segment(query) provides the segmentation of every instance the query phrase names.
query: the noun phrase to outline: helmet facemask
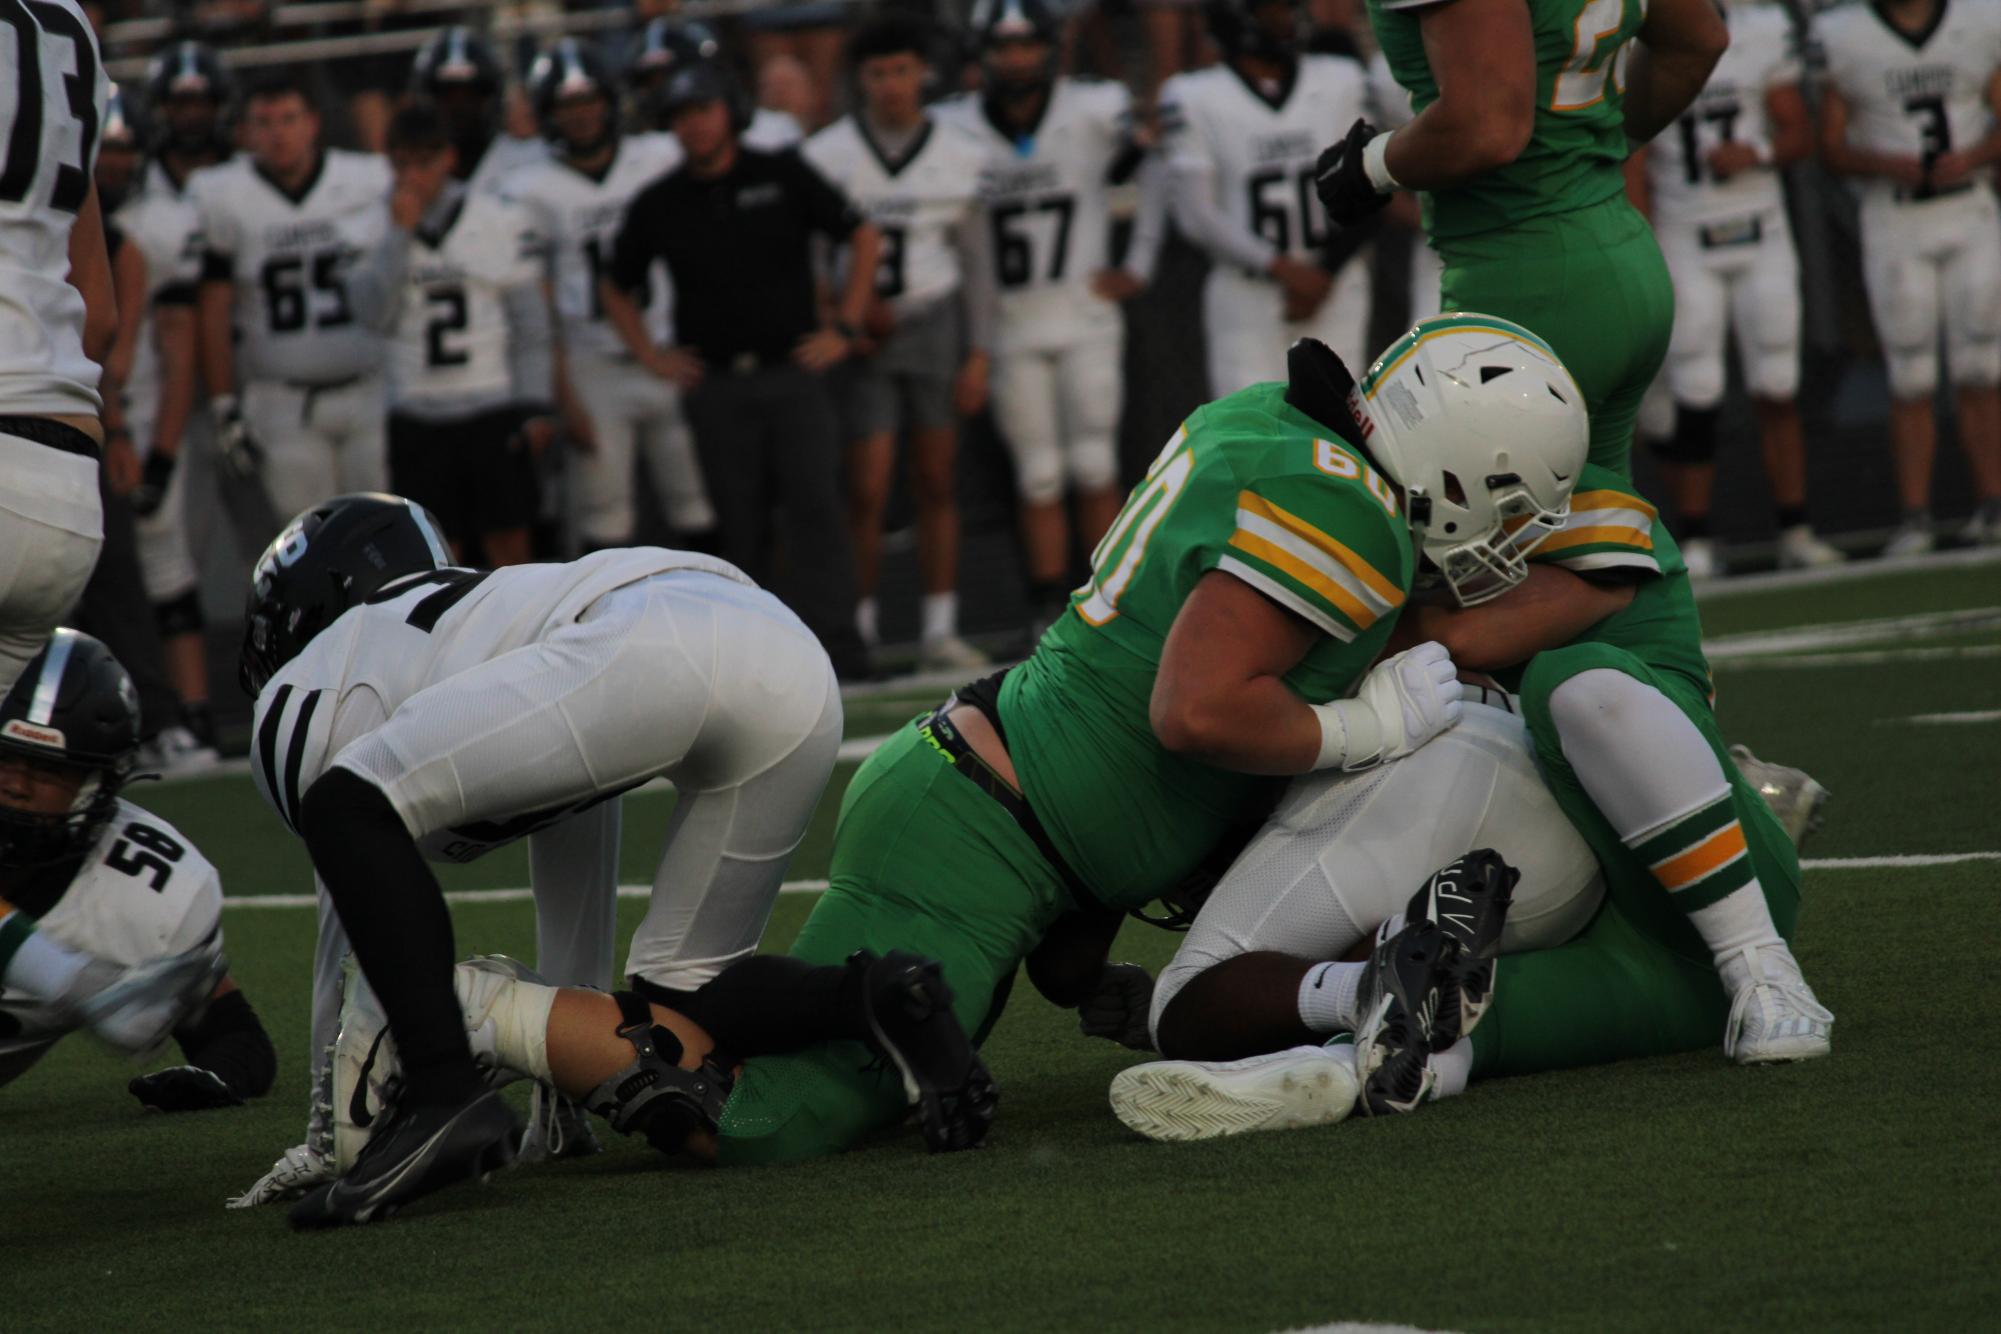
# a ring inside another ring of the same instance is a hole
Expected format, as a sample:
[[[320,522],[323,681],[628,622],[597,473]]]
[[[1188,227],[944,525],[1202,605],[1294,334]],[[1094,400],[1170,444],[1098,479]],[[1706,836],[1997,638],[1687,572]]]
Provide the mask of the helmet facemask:
[[[1562,527],[1570,510],[1567,497],[1557,509],[1544,506],[1518,477],[1502,474],[1486,479],[1492,511],[1498,521],[1485,524],[1471,539],[1462,535],[1474,528],[1473,513],[1463,502],[1455,503],[1448,497],[1440,502],[1416,489],[1409,493],[1411,523],[1425,559],[1436,572],[1436,581],[1450,591],[1458,606],[1470,607],[1496,598],[1528,577],[1527,556]],[[1445,472],[1448,491],[1458,487],[1456,475]]]

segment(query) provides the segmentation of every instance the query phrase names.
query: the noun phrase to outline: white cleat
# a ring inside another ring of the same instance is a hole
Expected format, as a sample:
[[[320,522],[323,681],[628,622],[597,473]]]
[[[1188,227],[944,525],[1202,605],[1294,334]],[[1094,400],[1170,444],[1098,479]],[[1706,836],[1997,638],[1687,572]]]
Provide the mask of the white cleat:
[[[592,1128],[589,1114],[582,1106],[545,1085],[537,1083],[531,1094],[530,1116],[516,1155],[516,1163],[521,1165],[557,1159],[584,1157],[601,1153],[603,1149]]]
[[[182,776],[205,771],[214,767],[220,762],[220,753],[214,748],[204,744],[186,726],[172,725],[162,729],[150,743],[141,763],[157,767],[162,776]]]
[[[925,672],[950,670],[975,671],[991,665],[991,657],[955,634],[938,638],[924,640],[920,647],[918,670]]]
[[[1779,535],[1777,543],[1777,559],[1779,568],[1783,570],[1822,568],[1845,563],[1848,558],[1843,551],[1822,539],[1805,523],[1784,529]]]
[[[1928,517],[1911,519],[1901,524],[1882,551],[1882,557],[1893,559],[1920,556],[1931,552],[1936,547],[1936,540]]]
[[[336,1176],[333,1158],[310,1144],[301,1144],[285,1151],[269,1171],[243,1193],[225,1200],[225,1208],[242,1209],[299,1198],[318,1186],[334,1180]]]
[[[1752,977],[1736,992],[1727,1022],[1724,1046],[1726,1057],[1744,1065],[1789,1062],[1829,1056],[1834,1015],[1820,1003],[1795,967],[1764,967],[1758,950],[1747,950]]]
[[[1724,571],[1714,540],[1706,538],[1690,538],[1681,545],[1681,552],[1688,575],[1693,580],[1702,580],[1716,577]]]
[[[1348,1117],[1360,1089],[1351,1059],[1319,1046],[1304,1046],[1231,1062],[1160,1061],[1133,1066],[1116,1075],[1109,1090],[1112,1110],[1127,1127],[1148,1138],[1160,1141],[1197,1141],[1257,1131],[1291,1129],[1336,1123]]]
[[[1824,823],[1824,809],[1831,795],[1825,787],[1802,770],[1760,760],[1743,744],[1730,747],[1730,757],[1746,780],[1760,793],[1792,840],[1797,852]]]

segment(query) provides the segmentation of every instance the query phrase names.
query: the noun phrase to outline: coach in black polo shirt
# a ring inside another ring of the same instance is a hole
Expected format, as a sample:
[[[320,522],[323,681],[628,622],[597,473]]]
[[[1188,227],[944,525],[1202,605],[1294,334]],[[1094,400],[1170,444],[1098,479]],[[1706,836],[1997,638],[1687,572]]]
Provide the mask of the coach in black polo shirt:
[[[676,70],[662,93],[663,109],[687,156],[684,164],[638,194],[630,206],[600,290],[606,315],[640,364],[688,391],[685,406],[719,522],[723,556],[766,583],[774,538],[786,553],[788,596],[845,676],[867,671],[866,655],[855,629],[856,578],[836,478],[840,446],[835,405],[822,373],[848,356],[872,289],[881,239],[841,194],[794,152],[760,152],[738,143],[751,104],[728,71],[704,62]],[[852,247],[854,257],[832,328],[821,325],[810,243],[815,233]],[[652,344],[637,300],[654,259],[664,260],[674,282],[677,343],[667,348]]]

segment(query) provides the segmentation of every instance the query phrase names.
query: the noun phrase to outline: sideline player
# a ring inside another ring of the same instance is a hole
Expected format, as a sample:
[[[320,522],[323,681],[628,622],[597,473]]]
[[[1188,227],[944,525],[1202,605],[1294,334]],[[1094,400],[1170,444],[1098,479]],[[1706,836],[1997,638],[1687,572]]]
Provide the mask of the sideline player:
[[[1678,520],[1682,551],[1693,578],[1715,573],[1719,564],[1709,522],[1725,375],[1725,345],[1733,334],[1758,418],[1766,472],[1776,511],[1780,568],[1807,568],[1841,563],[1844,554],[1815,535],[1807,515],[1806,452],[1799,407],[1801,302],[1799,270],[1778,169],[1812,153],[1813,129],[1803,94],[1791,20],[1778,5],[1738,3],[1729,12],[1730,47],[1693,105],[1645,150],[1650,212],[1675,290],[1675,315],[1665,372],[1677,413],[1675,434],[1656,447]]]
[[[81,594],[103,539],[97,462],[104,439],[98,365],[116,335],[117,317],[102,215],[94,181],[97,137],[109,90],[95,36],[75,0],[53,0],[19,15],[0,77],[0,119],[13,127],[0,151],[0,358],[0,612],[0,688],[10,687]]]
[[[390,171],[382,157],[320,147],[320,118],[304,83],[296,76],[273,73],[247,91],[244,104],[249,153],[195,173],[187,187],[200,221],[205,250],[198,306],[208,410],[224,467],[261,478],[276,513],[294,513],[337,491],[380,488],[386,477],[383,329],[396,293],[374,270],[389,224]]]
[[[453,177],[456,155],[437,110],[420,102],[396,112],[388,127],[387,148],[395,179],[388,246],[402,252],[384,257],[391,274],[401,267],[402,288],[389,331],[389,468],[398,491],[440,516],[456,558],[478,552],[475,564],[492,567],[525,563],[530,557],[530,531],[539,506],[536,459],[555,439],[548,305],[543,286],[543,246],[526,211],[495,193],[481,192]]]
[[[140,728],[136,695],[128,674],[100,641],[66,627],[58,630],[0,702],[0,909],[0,1086],[20,1076],[66,1034],[86,1026],[118,1048],[139,1055],[174,1035],[189,1064],[132,1079],[130,1089],[148,1107],[169,1111],[233,1105],[268,1090],[275,1070],[271,1046],[246,999],[222,973],[219,884],[213,867],[170,825],[119,796],[135,768]]]
[[[513,171],[546,157],[546,146],[540,140],[517,138],[503,131],[506,79],[502,64],[483,35],[464,25],[453,25],[437,30],[413,56],[409,78],[410,91],[434,103],[445,120],[456,155],[455,175],[477,193],[498,192]]]
[[[980,184],[987,152],[962,124],[936,119],[924,107],[931,29],[908,15],[888,14],[869,20],[852,38],[847,55],[860,96],[858,109],[808,139],[801,152],[881,233],[871,310],[860,331],[868,343],[834,375],[844,414],[847,514],[858,578],[857,626],[872,652],[879,644],[876,592],[880,576],[883,520],[891,497],[898,438],[907,435],[909,484],[916,517],[918,567],[923,590],[919,670],[976,669],[989,659],[957,635],[960,522],[956,488],[957,421],[986,404],[994,321],[994,285]]]
[[[296,517],[262,557],[254,575],[242,662],[243,683],[256,699],[253,768],[262,795],[306,844],[325,894],[314,978],[314,1120],[301,1156],[326,1149],[324,1052],[334,1040],[347,942],[394,1030],[405,1065],[405,1097],[364,1168],[308,1201],[301,1222],[360,1221],[508,1156],[516,1130],[511,1112],[479,1083],[451,989],[451,920],[426,860],[465,861],[526,836],[545,968],[556,981],[602,987],[610,983],[621,793],[663,775],[679,789],[647,914],[633,937],[624,974],[671,993],[695,990],[756,947],[785,870],[824,789],[841,735],[840,698],[825,652],[795,616],[724,561],[646,547],[602,552],[571,562],[477,572],[449,567],[443,538],[429,514],[396,496],[340,496]]]
[[[1651,230],[1625,197],[1623,167],[1631,143],[1645,143],[1676,120],[1699,92],[1729,40],[1714,0],[1369,0],[1372,25],[1398,84],[1410,92],[1414,119],[1387,134],[1360,120],[1321,157],[1318,190],[1336,224],[1352,225],[1381,208],[1398,188],[1424,192],[1426,234],[1445,262],[1441,307],[1488,311],[1537,330],[1564,360],[1587,396],[1592,425],[1591,460],[1625,475],[1638,408],[1665,358],[1673,317],[1673,288]]]
[[[1352,241],[1334,231],[1313,186],[1316,158],[1328,128],[1361,117],[1367,100],[1366,75],[1357,61],[1303,53],[1300,0],[1215,0],[1206,7],[1210,31],[1226,57],[1220,65],[1172,77],[1161,87],[1160,107],[1176,222],[1213,263],[1204,287],[1203,311],[1211,394],[1217,398],[1282,374],[1286,346],[1301,336],[1321,339],[1348,365],[1363,365],[1371,300],[1369,258],[1350,253],[1330,268],[1329,258],[1352,249]]]
[[[1164,231],[1164,178],[1136,138],[1130,93],[1120,84],[1057,76],[1062,21],[1044,0],[988,0],[974,19],[984,78],[983,90],[943,104],[937,113],[974,133],[990,149],[982,193],[993,235],[992,257],[999,290],[992,376],[994,417],[1014,462],[1032,612],[1043,626],[1062,614],[1070,587],[1072,529],[1063,502],[1067,482],[1076,506],[1075,540],[1087,552],[1103,537],[1120,507],[1117,438],[1124,393],[1125,324],[1117,304],[1138,294],[1150,279]],[[1111,191],[1138,176],[1141,207],[1122,263],[1111,262]]]
[[[1890,435],[1902,521],[1883,554],[1904,557],[1932,550],[1935,540],[1930,510],[1940,333],[1957,396],[1959,441],[1972,476],[1975,513],[1962,535],[1972,541],[2001,542],[2001,212],[1992,189],[1993,165],[2001,156],[2001,7],[1974,0],[1886,0],[1818,15],[1812,28],[1827,60],[1821,127],[1822,157],[1829,169],[1854,179],[1861,201],[1863,268],[1874,321],[1888,361],[1891,396]]]
[[[679,154],[679,141],[672,136],[671,114],[662,99],[670,74],[693,63],[727,64],[720,38],[708,24],[697,20],[658,16],[648,21],[633,38],[624,71],[640,128],[663,134]],[[749,146],[773,151],[798,144],[806,137],[800,121],[790,114],[759,105],[753,108],[741,138]]]

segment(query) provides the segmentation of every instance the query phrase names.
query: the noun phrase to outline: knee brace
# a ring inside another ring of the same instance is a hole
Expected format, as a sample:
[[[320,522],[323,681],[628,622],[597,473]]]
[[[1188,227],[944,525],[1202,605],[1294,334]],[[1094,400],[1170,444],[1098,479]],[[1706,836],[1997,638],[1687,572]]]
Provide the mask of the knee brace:
[[[162,639],[170,639],[181,635],[201,633],[205,626],[205,618],[197,589],[190,589],[183,594],[172,599],[156,603],[154,609],[159,634]]]
[[[654,1024],[647,1000],[634,991],[614,992],[622,1020],[615,1033],[634,1047],[635,1062],[606,1080],[583,1101],[590,1111],[606,1118],[615,1131],[645,1138],[652,1147],[669,1155],[680,1151],[689,1135],[699,1130],[715,1131],[734,1082],[729,1075],[710,1061],[694,1072],[679,1068],[683,1045],[670,1030]]]
[[[1717,453],[1718,426],[1721,409],[1717,407],[1703,408],[1678,407],[1674,434],[1652,444],[1656,455],[1667,462],[1688,465],[1713,463]]]

